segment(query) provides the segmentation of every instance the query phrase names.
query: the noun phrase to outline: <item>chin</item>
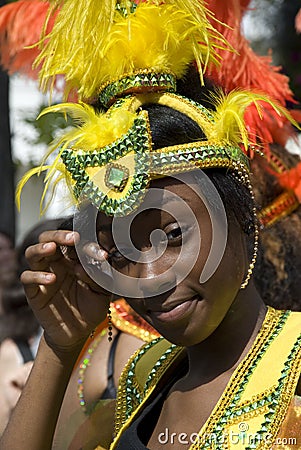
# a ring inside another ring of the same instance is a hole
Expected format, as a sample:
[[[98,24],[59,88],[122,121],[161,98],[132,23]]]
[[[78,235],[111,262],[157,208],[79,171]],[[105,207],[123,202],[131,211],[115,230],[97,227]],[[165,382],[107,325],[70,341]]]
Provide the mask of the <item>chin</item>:
[[[197,345],[206,340],[213,331],[208,330],[204,330],[200,331],[200,327],[197,329],[192,329],[188,326],[184,329],[178,331],[174,328],[170,330],[164,329],[161,327],[157,327],[153,325],[162,336],[170,342],[179,346],[187,347],[191,347]]]

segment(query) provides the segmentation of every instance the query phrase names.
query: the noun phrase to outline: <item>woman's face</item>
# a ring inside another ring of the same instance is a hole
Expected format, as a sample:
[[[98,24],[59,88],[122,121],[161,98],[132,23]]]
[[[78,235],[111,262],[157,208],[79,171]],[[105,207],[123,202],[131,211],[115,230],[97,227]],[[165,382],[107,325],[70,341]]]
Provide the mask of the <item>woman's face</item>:
[[[100,214],[98,220],[98,237],[100,245],[109,253],[109,263],[120,273],[126,276],[121,283],[125,293],[125,297],[130,306],[166,338],[177,344],[187,346],[194,345],[206,339],[219,325],[227,313],[242,283],[247,265],[247,259],[243,234],[236,220],[228,218],[228,230],[214,229],[215,233],[226,236],[226,247],[218,267],[207,281],[201,283],[200,278],[211,248],[213,233],[211,214],[198,193],[199,187],[188,172],[185,183],[171,178],[163,178],[152,183],[150,193],[141,208],[132,217],[113,219]],[[131,247],[125,239],[119,237],[119,245],[113,240],[114,228],[122,231],[120,236],[130,235]],[[130,280],[135,290],[128,289],[125,279]],[[140,295],[126,294],[135,291]],[[156,195],[150,195],[153,189]]]

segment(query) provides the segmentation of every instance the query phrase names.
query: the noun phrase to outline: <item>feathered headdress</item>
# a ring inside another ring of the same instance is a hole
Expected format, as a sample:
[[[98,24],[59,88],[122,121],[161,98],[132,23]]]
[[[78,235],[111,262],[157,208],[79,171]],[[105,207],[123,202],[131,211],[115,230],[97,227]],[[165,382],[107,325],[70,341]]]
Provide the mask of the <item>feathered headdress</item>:
[[[226,2],[219,2],[215,0],[209,0],[209,7],[219,21],[215,25],[237,52],[226,52],[222,49],[217,50],[222,60],[219,70],[213,64],[209,67],[208,72],[211,78],[224,88],[226,92],[239,88],[260,90],[265,92],[283,106],[288,102],[295,102],[293,95],[289,87],[289,80],[287,76],[279,72],[281,68],[272,65],[271,56],[259,56],[253,51],[248,42],[241,32],[241,25],[243,16],[251,0],[230,0]],[[255,104],[250,105],[246,110],[244,118],[251,143],[261,142],[266,160],[261,166],[275,177],[283,188],[283,192],[259,212],[259,219],[264,226],[270,226],[299,207],[301,199],[300,191],[301,181],[300,163],[294,168],[287,168],[282,162],[280,158],[270,151],[269,144],[277,143],[284,147],[289,138],[296,135],[290,119],[286,114],[280,114],[271,105],[260,101],[262,116],[258,116]],[[300,122],[300,111],[292,111],[292,116]],[[296,21],[296,29],[298,26],[298,15]]]
[[[128,0],[83,1],[66,0],[62,1],[50,1],[50,7],[39,44],[40,51],[34,66],[40,68],[40,82],[43,89],[51,89],[56,76],[63,75],[66,83],[65,93],[76,90],[80,100],[87,103],[58,105],[45,111],[61,111],[74,117],[79,125],[60,139],[49,151],[59,148],[58,155],[51,166],[44,165],[28,174],[21,183],[18,191],[31,174],[47,169],[46,188],[57,171],[66,179],[76,199],[86,196],[100,209],[109,214],[126,214],[139,204],[151,179],[155,177],[183,171],[195,166],[202,167],[228,167],[234,170],[246,171],[249,145],[258,141],[257,129],[247,128],[244,120],[246,111],[253,104],[259,122],[265,114],[261,104],[267,105],[276,116],[290,118],[279,101],[275,103],[260,93],[237,90],[226,95],[216,94],[216,111],[210,111],[176,94],[176,79],[183,77],[190,63],[195,61],[202,81],[204,72],[209,68],[212,74],[214,65],[219,64],[225,68],[222,58],[229,53],[233,53],[233,46],[227,42],[223,36],[229,28],[219,22],[210,10],[205,7],[203,1],[171,0],[132,1]],[[169,106],[187,115],[200,125],[206,136],[206,141],[153,151],[151,134],[147,113],[139,110],[142,105],[152,102]],[[96,112],[88,103],[97,103],[104,111]],[[48,35],[46,30],[54,15],[55,19]]]
[[[94,98],[103,85],[122,79],[128,74],[145,71],[155,74],[170,72],[176,78],[182,77],[191,61],[196,60],[201,78],[209,62],[216,62],[218,58],[216,50],[220,47],[227,47],[224,39],[209,22],[210,12],[206,9],[202,0],[195,2],[179,0],[167,0],[163,2],[158,0],[137,2],[126,0],[108,0],[100,2],[93,0],[79,1],[68,0],[64,1],[54,1],[52,7],[54,12],[58,11],[58,16],[51,31],[43,40],[40,53],[35,64],[41,66],[40,79],[43,90],[49,88],[56,74],[63,74],[66,81],[66,90],[76,89],[81,100]]]

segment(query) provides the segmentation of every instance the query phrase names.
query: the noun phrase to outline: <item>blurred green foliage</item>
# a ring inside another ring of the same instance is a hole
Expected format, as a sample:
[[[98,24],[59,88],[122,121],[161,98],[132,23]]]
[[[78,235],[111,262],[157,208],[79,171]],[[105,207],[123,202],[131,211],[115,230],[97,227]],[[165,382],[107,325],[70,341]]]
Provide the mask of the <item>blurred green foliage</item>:
[[[60,132],[73,125],[74,125],[72,119],[68,116],[61,113],[49,113],[37,118],[47,105],[40,105],[37,112],[31,117],[27,117],[23,119],[25,123],[31,125],[35,131],[34,135],[35,135],[30,143],[34,145],[37,144],[43,144],[48,145],[57,137]]]

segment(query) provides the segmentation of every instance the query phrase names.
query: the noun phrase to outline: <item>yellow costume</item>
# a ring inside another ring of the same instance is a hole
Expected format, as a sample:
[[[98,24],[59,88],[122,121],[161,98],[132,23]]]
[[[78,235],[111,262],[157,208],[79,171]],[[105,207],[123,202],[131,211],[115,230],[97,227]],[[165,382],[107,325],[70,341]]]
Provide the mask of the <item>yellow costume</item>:
[[[280,116],[284,123],[288,120],[297,125],[279,101],[254,90],[241,90],[239,85],[225,95],[218,89],[212,96],[210,109],[182,96],[177,90],[177,84],[193,65],[197,66],[201,82],[211,66],[222,62],[220,51],[234,53],[236,49],[231,46],[212,23],[221,25],[206,8],[203,1],[175,0],[110,0],[98,2],[94,0],[51,0],[49,18],[57,14],[52,30],[40,40],[40,52],[34,65],[40,68],[41,88],[52,88],[58,76],[64,75],[66,97],[76,91],[79,103],[65,103],[48,108],[42,113],[59,112],[72,116],[76,126],[69,130],[52,145],[42,164],[25,175],[18,188],[18,199],[25,183],[32,175],[47,171],[45,189],[64,178],[76,205],[88,201],[108,216],[122,216],[130,214],[141,204],[152,180],[197,169],[222,169],[229,172],[253,194],[249,178],[249,160],[256,151],[266,150],[270,141],[262,131],[265,127],[264,113],[267,109],[278,125]],[[294,396],[301,369],[301,322],[299,314],[269,309],[259,333],[247,355],[238,366],[210,416],[196,437],[190,449],[270,449],[291,425],[298,412],[294,405]],[[155,399],[163,383],[185,359],[185,350],[160,338],[147,344],[132,357],[122,376],[118,395],[116,417],[116,438],[110,449],[115,449],[148,403]],[[149,103],[172,108],[195,122],[204,133],[204,138],[155,149],[148,113],[144,107]],[[246,287],[250,279],[257,255],[258,228],[254,213],[254,251],[242,289]],[[257,127],[249,120],[251,107],[256,118]],[[45,159],[55,152],[55,157],[50,165]],[[100,285],[113,293],[114,287],[111,281],[109,286]],[[93,278],[93,270],[86,267],[88,274]],[[301,433],[300,428],[296,433],[296,440]],[[125,444],[122,448],[133,448]]]
[[[301,445],[300,400],[294,396],[301,371],[301,328],[300,313],[293,313],[286,311],[279,311],[269,308],[259,333],[247,355],[237,367],[226,388],[207,421],[201,429],[190,449],[235,449],[239,450],[252,449],[291,448],[286,446],[289,442],[296,448]],[[164,386],[164,376],[171,376],[185,356],[183,349],[169,343],[163,339],[158,339],[138,350],[129,362],[121,378],[117,404],[116,429],[116,439],[112,445],[112,449],[118,448],[118,442],[120,437],[158,393],[157,386]]]

